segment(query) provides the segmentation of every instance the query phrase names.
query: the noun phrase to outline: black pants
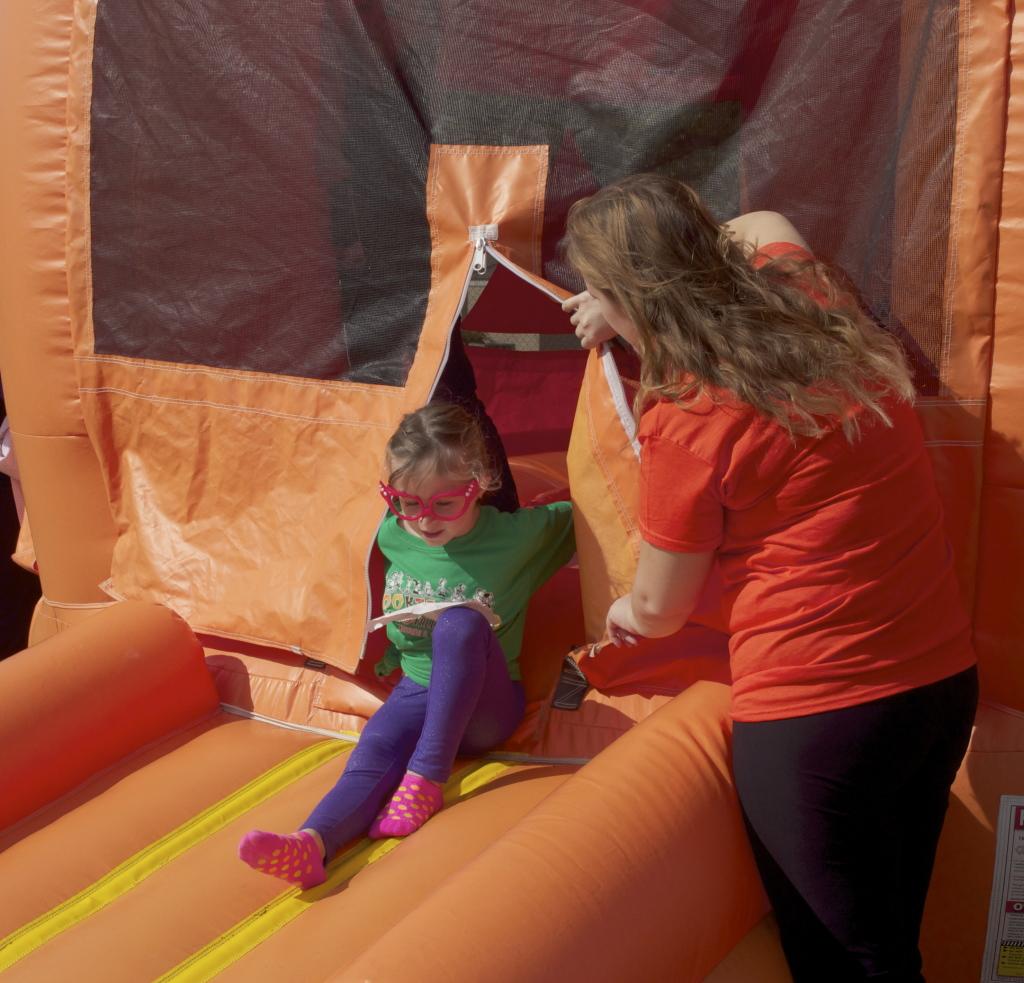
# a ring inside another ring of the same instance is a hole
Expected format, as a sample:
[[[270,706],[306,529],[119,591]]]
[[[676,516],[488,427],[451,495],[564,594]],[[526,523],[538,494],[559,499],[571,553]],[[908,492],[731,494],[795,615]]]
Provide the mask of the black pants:
[[[918,939],[924,904],[952,782],[966,750],[977,704],[978,684],[975,668],[936,683],[862,705],[803,717],[735,725],[733,757],[736,784],[757,864],[778,921],[783,947],[796,982],[922,981]]]

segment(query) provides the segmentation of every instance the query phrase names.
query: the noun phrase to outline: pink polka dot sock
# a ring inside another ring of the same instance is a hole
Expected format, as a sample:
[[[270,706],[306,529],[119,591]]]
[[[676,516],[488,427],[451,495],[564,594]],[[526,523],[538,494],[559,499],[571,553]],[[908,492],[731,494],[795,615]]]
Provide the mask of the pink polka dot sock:
[[[246,834],[239,844],[238,852],[240,859],[257,871],[274,876],[307,889],[323,883],[327,877],[320,849],[314,838],[306,831],[290,834],[278,834],[254,829]]]
[[[440,810],[443,804],[443,794],[441,786],[423,777],[407,772],[389,802],[377,817],[368,832],[369,838],[404,837],[419,829],[433,814]]]

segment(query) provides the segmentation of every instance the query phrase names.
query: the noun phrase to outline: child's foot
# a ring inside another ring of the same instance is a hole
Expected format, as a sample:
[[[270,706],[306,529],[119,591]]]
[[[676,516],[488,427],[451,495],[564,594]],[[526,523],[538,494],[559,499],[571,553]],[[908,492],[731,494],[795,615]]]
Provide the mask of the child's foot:
[[[368,832],[369,838],[400,837],[407,836],[422,826],[444,804],[441,785],[408,771],[389,802],[375,819]]]
[[[279,878],[307,889],[323,883],[326,876],[321,848],[312,834],[305,830],[291,834],[279,834],[257,830],[245,834],[238,847],[239,858],[256,870]]]

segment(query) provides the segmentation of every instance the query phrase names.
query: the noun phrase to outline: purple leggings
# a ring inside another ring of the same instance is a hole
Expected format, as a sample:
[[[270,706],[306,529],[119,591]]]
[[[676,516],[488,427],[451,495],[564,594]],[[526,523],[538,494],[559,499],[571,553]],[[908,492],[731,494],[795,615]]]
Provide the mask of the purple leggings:
[[[523,717],[526,701],[522,684],[510,678],[502,649],[484,616],[468,608],[452,608],[440,614],[433,633],[431,682],[426,689],[404,675],[387,699],[367,723],[341,777],[301,826],[317,830],[323,840],[328,860],[346,842],[364,833],[408,769],[440,784],[448,779],[457,753],[468,756],[482,754],[509,738]]]

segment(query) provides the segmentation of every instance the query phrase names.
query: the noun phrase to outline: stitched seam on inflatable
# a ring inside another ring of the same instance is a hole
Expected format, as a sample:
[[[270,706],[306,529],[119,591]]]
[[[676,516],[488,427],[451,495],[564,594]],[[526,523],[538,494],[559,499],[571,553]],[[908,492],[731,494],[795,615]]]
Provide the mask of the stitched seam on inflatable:
[[[84,889],[0,940],[0,973],[69,928],[83,921],[129,891],[183,853],[297,780],[354,746],[352,741],[327,740],[319,742],[296,753],[198,814],[126,860]]]
[[[315,902],[332,893],[366,867],[376,862],[402,843],[401,837],[377,841],[363,839],[328,866],[328,879],[322,884],[304,892],[297,886],[289,889],[244,919],[160,977],[156,982],[187,981],[194,983],[211,979],[302,914]],[[462,800],[499,777],[511,768],[512,764],[494,761],[487,761],[464,769],[451,778],[445,787],[445,805],[451,805]]]

